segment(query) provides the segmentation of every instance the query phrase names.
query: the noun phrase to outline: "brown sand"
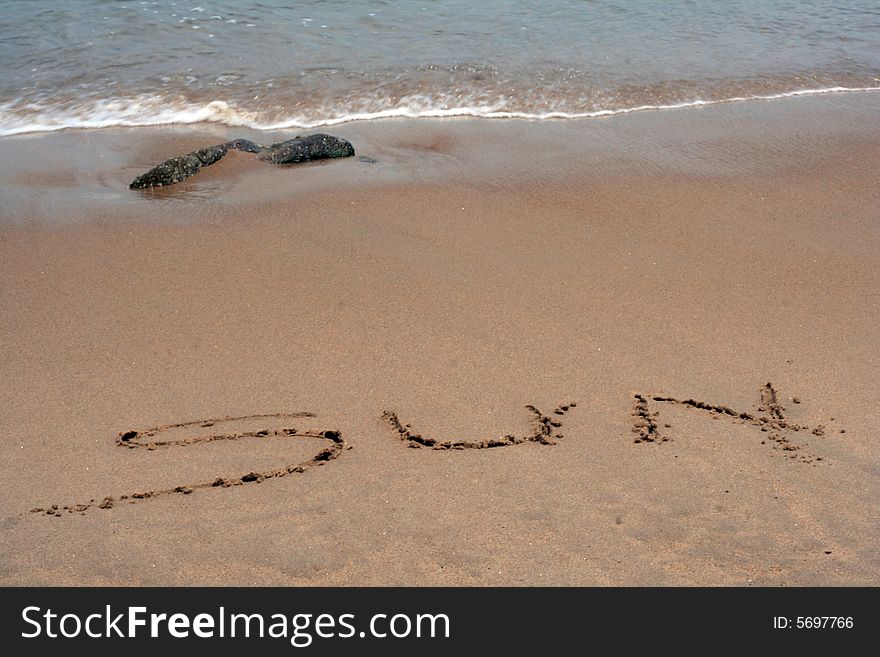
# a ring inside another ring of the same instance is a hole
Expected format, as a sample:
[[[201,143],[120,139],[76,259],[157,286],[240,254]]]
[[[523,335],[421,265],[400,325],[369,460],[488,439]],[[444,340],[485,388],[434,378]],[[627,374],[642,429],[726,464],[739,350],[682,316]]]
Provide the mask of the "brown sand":
[[[173,189],[139,193],[124,189],[130,179],[166,157],[247,132],[211,129],[87,131],[8,139],[0,163],[5,208],[0,234],[2,405],[0,421],[0,584],[540,585],[716,585],[877,584],[880,579],[880,454],[878,448],[880,217],[880,96],[865,94],[554,123],[451,120],[352,124],[333,130],[377,163],[348,160],[278,170],[238,152]],[[468,449],[409,448],[435,440]],[[306,412],[316,417],[226,418]],[[325,430],[339,431],[345,446],[322,436]]]

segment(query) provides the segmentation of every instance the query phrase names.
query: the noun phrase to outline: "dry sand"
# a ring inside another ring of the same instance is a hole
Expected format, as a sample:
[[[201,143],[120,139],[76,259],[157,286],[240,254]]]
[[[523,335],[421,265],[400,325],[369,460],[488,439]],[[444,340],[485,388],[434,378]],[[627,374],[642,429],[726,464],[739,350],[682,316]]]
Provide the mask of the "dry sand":
[[[132,585],[876,585],[880,579],[880,462],[877,397],[880,386],[880,189],[880,94],[855,94],[565,122],[429,120],[351,124],[331,130],[377,162],[350,160],[277,169],[238,152],[172,189],[139,193],[126,190],[128,180],[169,156],[231,137],[256,135],[220,128],[83,131],[6,139],[0,166],[4,213],[0,227],[0,391],[0,584]],[[382,416],[392,411],[421,438],[472,443],[511,434],[515,444],[483,449],[414,449]],[[304,472],[133,500],[121,496],[286,472],[301,463]],[[129,443],[180,441],[188,444],[126,450],[115,442],[128,429],[142,432]],[[222,421],[224,417],[307,413],[315,415]],[[144,433],[147,428],[200,421],[195,424]],[[336,444],[330,461],[313,458]],[[344,445],[320,436],[338,430]],[[232,434],[239,440],[191,441]],[[779,407],[766,398],[771,381]]]

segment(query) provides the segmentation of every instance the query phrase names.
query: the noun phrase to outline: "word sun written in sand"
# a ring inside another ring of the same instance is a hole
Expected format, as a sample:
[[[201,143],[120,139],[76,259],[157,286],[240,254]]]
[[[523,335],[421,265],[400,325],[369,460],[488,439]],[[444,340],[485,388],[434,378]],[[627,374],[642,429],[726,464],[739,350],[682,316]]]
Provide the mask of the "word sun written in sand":
[[[351,449],[337,429],[302,430],[290,426],[226,433],[215,432],[223,425],[244,421],[272,420],[287,423],[296,419],[315,418],[314,413],[298,412],[227,417],[163,425],[143,430],[130,430],[120,433],[115,440],[118,446],[133,449],[155,450],[221,441],[274,438],[309,438],[324,440],[327,445],[307,460],[283,465],[266,471],[252,471],[234,476],[217,476],[173,487],[94,499],[86,503],[32,509],[31,513],[59,517],[65,512],[82,514],[91,509],[110,509],[121,503],[133,503],[169,495],[187,495],[199,489],[235,487],[301,473],[334,460],[346,449]],[[757,413],[735,411],[728,407],[690,399],[680,400],[669,396],[636,394],[632,431],[637,434],[634,443],[665,443],[671,439],[659,424],[660,411],[652,409],[662,404],[679,406],[689,410],[708,412],[717,419],[726,419],[741,424],[754,426],[767,435],[760,443],[770,442],[774,449],[783,451],[791,460],[814,464],[824,459],[802,451],[802,446],[792,440],[792,434],[803,431],[818,437],[825,436],[825,426],[808,427],[788,420],[772,385],[768,382],[761,390],[761,404]],[[437,450],[461,450],[499,448],[531,443],[554,447],[562,437],[562,418],[578,406],[575,402],[557,406],[548,416],[532,405],[525,406],[532,419],[530,432],[522,436],[508,435],[481,440],[441,439],[423,436],[401,421],[396,413],[386,410],[381,417],[394,434],[409,447]],[[181,429],[212,429],[207,434],[187,438],[161,440],[161,433]]]

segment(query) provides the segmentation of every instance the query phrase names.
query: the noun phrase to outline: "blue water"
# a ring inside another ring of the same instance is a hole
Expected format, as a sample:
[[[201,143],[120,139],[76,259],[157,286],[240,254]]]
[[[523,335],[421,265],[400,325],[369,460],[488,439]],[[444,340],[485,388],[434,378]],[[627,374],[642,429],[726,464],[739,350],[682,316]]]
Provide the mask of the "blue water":
[[[515,0],[361,1],[233,1],[15,0],[4,2],[0,27],[0,134],[73,127],[212,121],[263,128],[325,125],[353,119],[395,115],[412,116],[468,115],[555,118],[793,94],[880,87],[880,2],[811,0],[671,1],[647,0],[524,2]]]

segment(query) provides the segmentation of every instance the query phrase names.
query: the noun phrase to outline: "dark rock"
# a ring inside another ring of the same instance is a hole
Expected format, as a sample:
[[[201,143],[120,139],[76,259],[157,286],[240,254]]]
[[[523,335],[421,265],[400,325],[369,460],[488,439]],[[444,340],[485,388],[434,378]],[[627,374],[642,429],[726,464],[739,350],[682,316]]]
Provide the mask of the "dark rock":
[[[305,137],[298,137],[294,139],[274,144],[264,153],[259,156],[261,160],[269,161],[275,164],[288,164],[330,158],[350,157],[355,154],[354,149],[349,142],[326,134],[318,134]]]
[[[203,166],[200,158],[194,153],[184,155],[170,159],[138,177],[130,185],[131,190],[170,185],[181,181],[197,172]]]
[[[226,155],[229,149],[229,144],[220,144],[222,145],[213,146],[202,149],[193,153],[200,161],[202,166],[206,166],[216,162]]]
[[[252,153],[259,153],[266,148],[249,140],[241,139],[237,139],[225,144],[229,149]]]
[[[348,141],[325,134],[317,134],[276,143],[269,147],[265,147],[248,140],[238,139],[225,143],[201,149],[166,161],[134,179],[128,186],[132,189],[142,189],[165,186],[177,183],[193,175],[203,166],[208,166],[220,160],[231,150],[237,150],[258,154],[260,159],[276,164],[290,164],[330,158],[349,157],[355,155],[354,148]]]

